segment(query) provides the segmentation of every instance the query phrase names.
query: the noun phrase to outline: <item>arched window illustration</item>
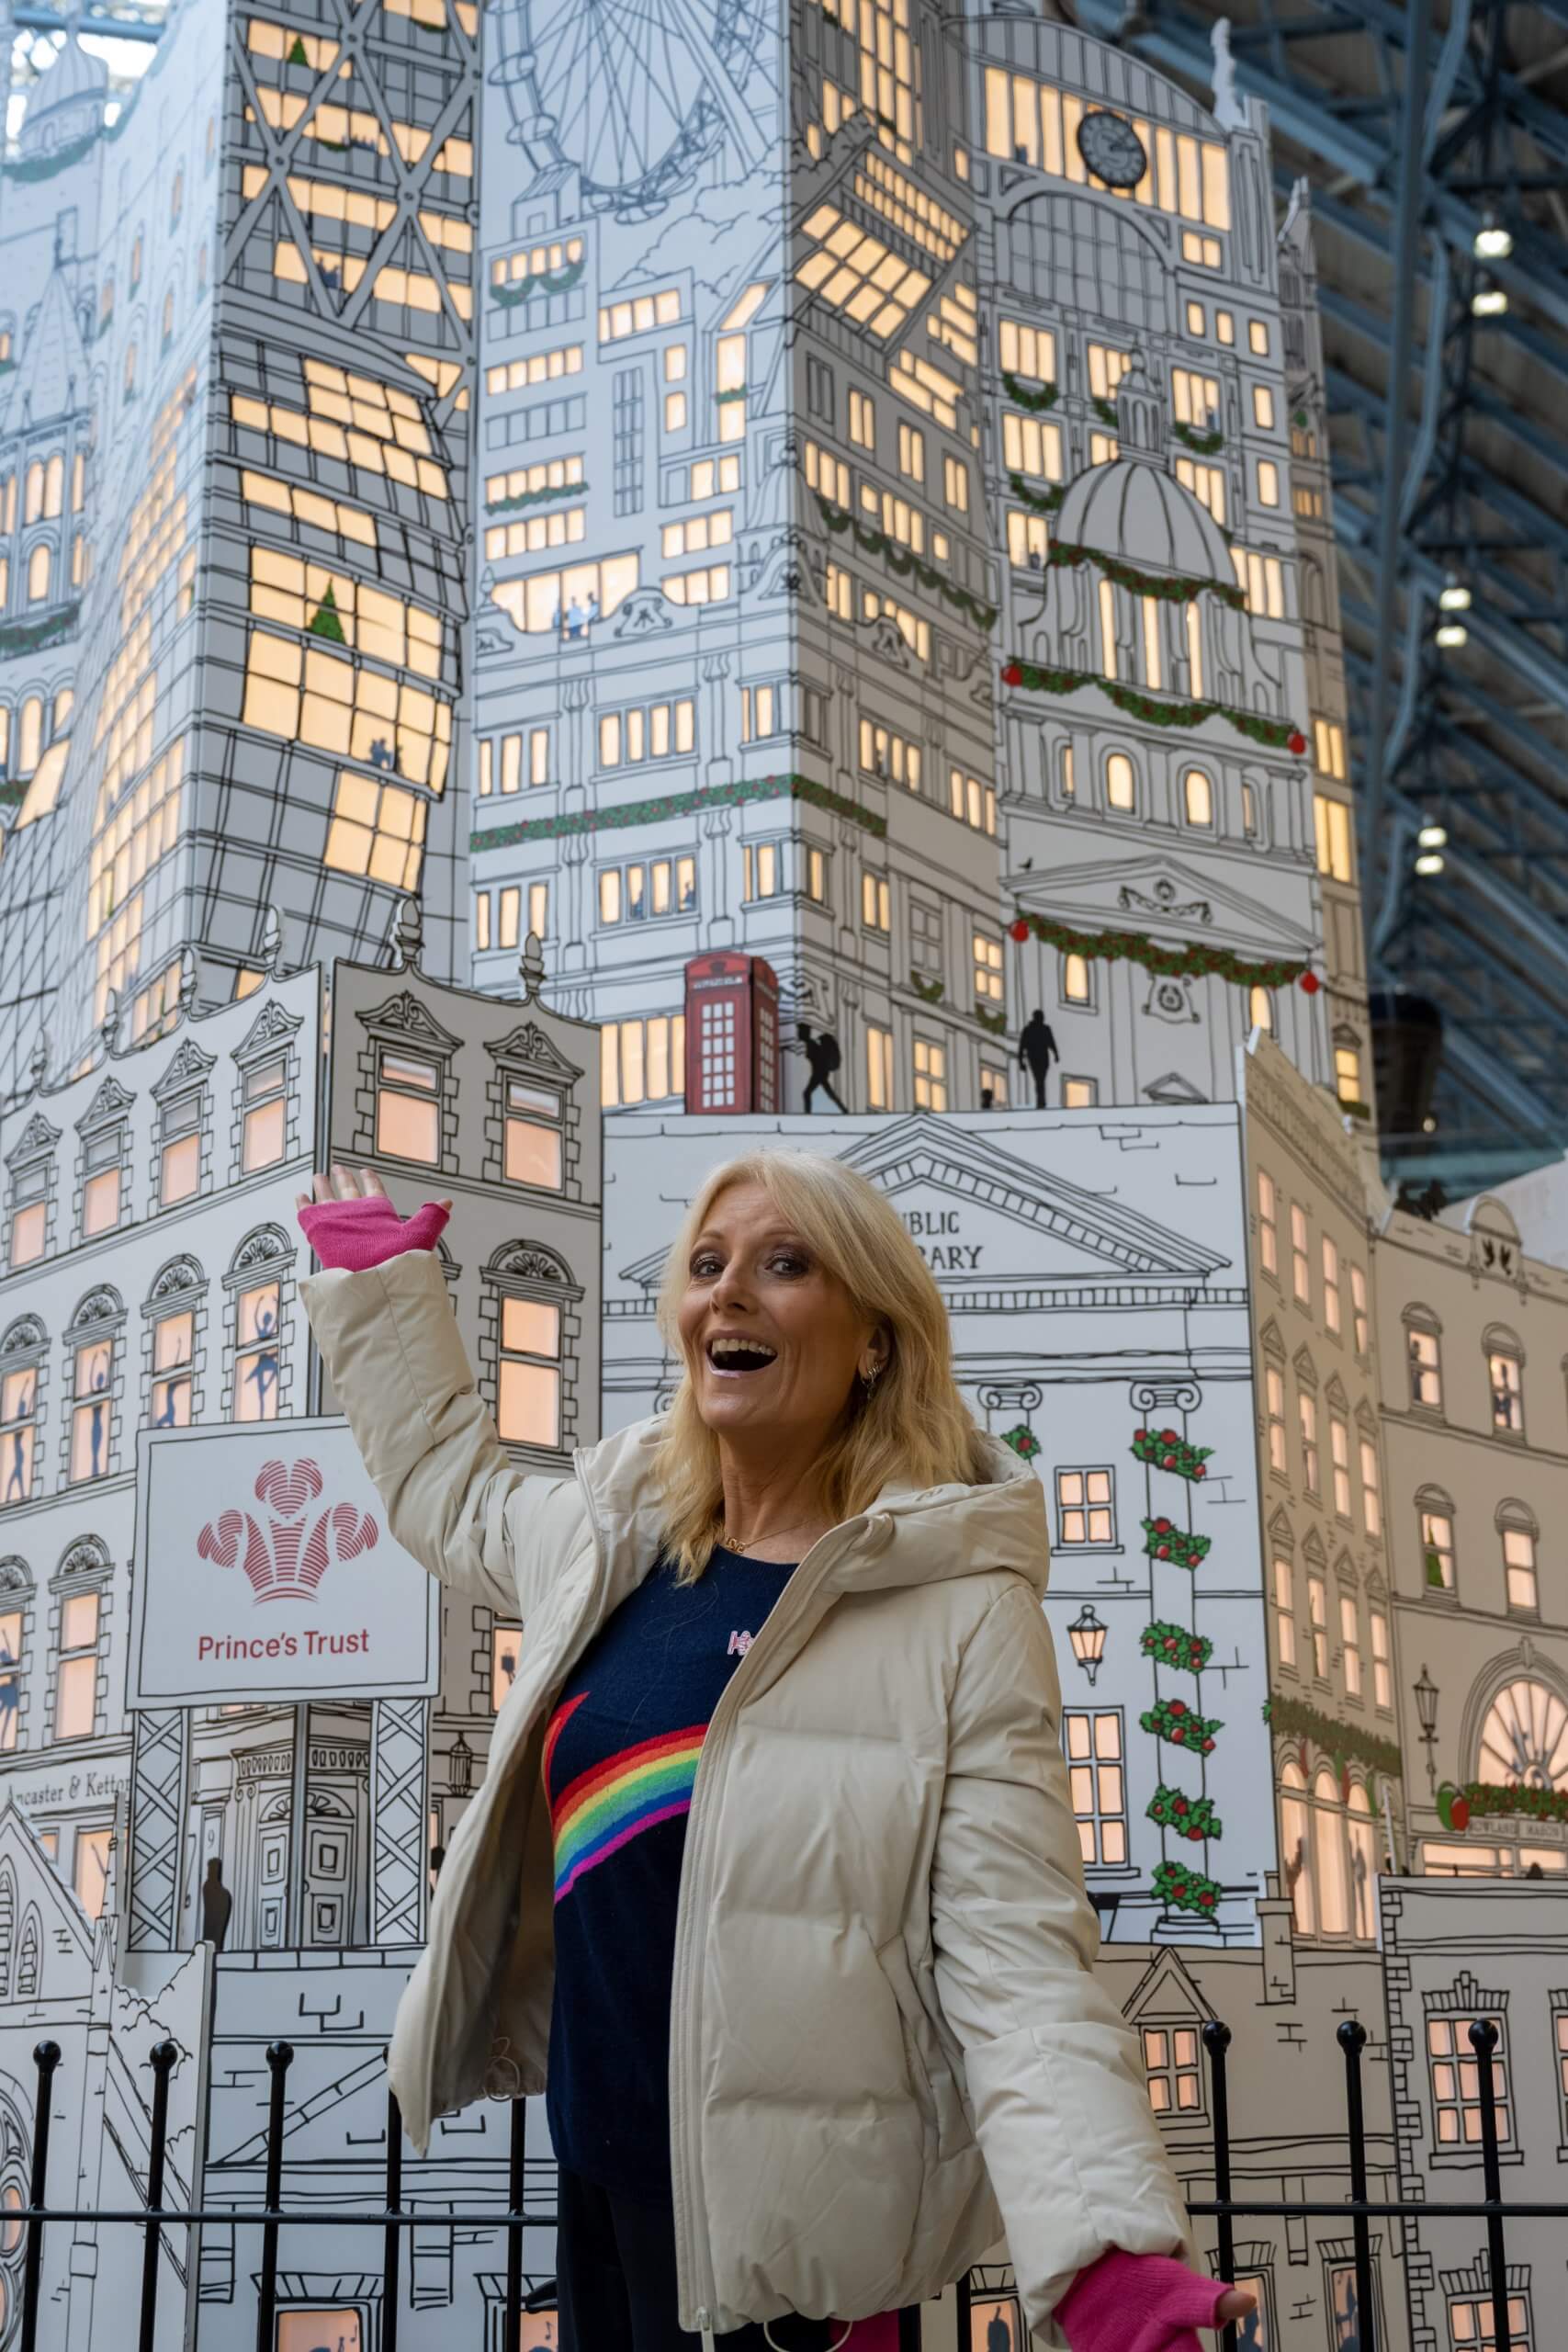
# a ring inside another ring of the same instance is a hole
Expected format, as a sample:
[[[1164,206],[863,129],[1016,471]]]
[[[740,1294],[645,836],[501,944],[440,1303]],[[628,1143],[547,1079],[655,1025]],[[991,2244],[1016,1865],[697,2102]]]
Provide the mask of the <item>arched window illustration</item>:
[[[1442,1411],[1441,1323],[1432,1309],[1415,1302],[1404,1310],[1410,1403],[1416,1409],[1438,1414]]]
[[[1349,1932],[1350,1916],[1343,1812],[1340,1804],[1338,1783],[1330,1767],[1319,1766],[1314,1782],[1314,1846],[1321,1934],[1342,1937]]]
[[[1540,1605],[1537,1575],[1537,1552],[1540,1537],[1540,1525],[1528,1505],[1516,1498],[1506,1498],[1498,1505],[1495,1520],[1502,1550],[1506,1603],[1510,1613],[1539,1614]]]
[[[1451,1597],[1456,1589],[1455,1506],[1448,1492],[1429,1484],[1420,1488],[1415,1497],[1421,1556],[1421,1584],[1428,1597],[1442,1593]]]
[[[49,457],[45,470],[42,513],[47,520],[59,517],[62,512],[64,486],[64,461],[62,453],[57,451]]]
[[[18,1950],[16,1981],[16,1996],[24,1999],[35,1998],[38,1995],[40,1940],[39,1919],[36,1910],[29,1906],[23,1922]]]
[[[1272,1034],[1274,1027],[1274,1019],[1271,992],[1261,984],[1254,984],[1249,988],[1248,1003],[1248,1024]]]
[[[91,1737],[97,1729],[104,1601],[112,1573],[108,1554],[97,1537],[86,1536],[73,1544],[51,1581],[51,1594],[58,1605],[53,1737],[60,1742]]]
[[[1111,754],[1105,766],[1107,807],[1124,812],[1134,811],[1136,800],[1134,770],[1128,755],[1119,752]]]
[[[48,1349],[47,1334],[37,1317],[25,1315],[10,1326],[0,1340],[0,1506],[28,1501],[36,1490],[39,1383]]]
[[[238,1250],[223,1283],[232,1296],[232,1375],[230,1393],[230,1418],[240,1422],[271,1421],[278,1417],[283,1340],[282,1306],[285,1279],[292,1268],[293,1250],[280,1228],[269,1225],[248,1237]]]
[[[42,748],[43,715],[44,708],[42,695],[33,694],[24,700],[20,707],[17,765],[17,776],[30,776],[37,765]]]
[[[43,512],[45,469],[42,458],[33,458],[27,467],[25,478],[23,525],[30,525],[41,519]]]
[[[1316,1928],[1310,1818],[1303,1775],[1293,1759],[1287,1759],[1282,1768],[1280,1784],[1281,1855],[1285,1890],[1292,1901],[1296,1929],[1303,1935],[1312,1935]]]
[[[111,1470],[117,1342],[124,1322],[124,1306],[117,1292],[106,1284],[86,1295],[79,1304],[65,1336],[71,1384],[67,1469],[67,1482],[75,1483],[107,1476]]]
[[[183,1255],[167,1264],[155,1278],[145,1311],[151,1327],[150,1344],[152,1380],[149,1419],[153,1428],[187,1427],[192,1419],[193,1377],[197,1312],[205,1290],[205,1277],[197,1261]]]
[[[14,1753],[19,1744],[27,1657],[27,1634],[33,1584],[25,1562],[15,1556],[0,1561],[0,1753]]]
[[[46,602],[50,599],[52,567],[52,546],[48,540],[39,540],[33,548],[28,557],[27,577],[27,594],[29,604]]]
[[[1507,1682],[1494,1694],[1482,1722],[1478,1746],[1476,1778],[1485,1783],[1522,1786],[1545,1791],[1568,1789],[1568,1705],[1555,1690],[1534,1677],[1521,1676]]]
[[[496,1352],[496,1422],[502,1442],[553,1450],[560,1448],[564,1419],[563,1381],[567,1311],[582,1295],[561,1258],[540,1244],[516,1243],[500,1250],[486,1270],[487,1283],[494,1287],[495,1303],[486,1313],[494,1317]]]
[[[1183,779],[1183,810],[1185,820],[1190,826],[1212,829],[1214,821],[1214,797],[1212,781],[1206,773],[1199,769],[1190,769]]]
[[[1348,1800],[1348,1826],[1352,1909],[1351,1932],[1358,1940],[1374,1940],[1374,1882],[1377,1865],[1376,1831],[1371,1804],[1366,1788],[1358,1781],[1351,1783]]]
[[[17,1899],[17,1892],[14,1875],[8,1864],[0,1869],[0,2002],[10,1998],[14,1958]]]
[[[1502,1325],[1491,1325],[1483,1336],[1491,1400],[1491,1426],[1494,1433],[1520,1438],[1524,1435],[1522,1385],[1524,1349],[1517,1335]]]

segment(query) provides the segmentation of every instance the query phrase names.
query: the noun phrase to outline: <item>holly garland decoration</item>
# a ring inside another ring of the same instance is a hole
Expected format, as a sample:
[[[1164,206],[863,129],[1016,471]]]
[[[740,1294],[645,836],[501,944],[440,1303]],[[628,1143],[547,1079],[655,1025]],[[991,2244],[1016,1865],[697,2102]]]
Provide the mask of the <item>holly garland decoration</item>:
[[[1260,986],[1272,989],[1297,983],[1306,994],[1315,994],[1322,984],[1307,964],[1293,960],[1248,961],[1225,949],[1201,943],[1182,947],[1163,947],[1140,933],[1084,933],[1037,912],[1020,910],[1009,929],[1010,938],[1021,944],[1032,935],[1064,952],[1111,962],[1129,960],[1164,977],[1218,977],[1245,987]]]
[[[1191,1481],[1200,1481],[1206,1476],[1205,1465],[1213,1452],[1213,1448],[1193,1446],[1176,1430],[1139,1429],[1134,1433],[1132,1450],[1135,1457],[1147,1464],[1172,1472]]]
[[[1141,1728],[1175,1746],[1183,1746],[1201,1754],[1213,1753],[1218,1730],[1223,1727],[1223,1719],[1209,1719],[1198,1713],[1180,1700],[1156,1701],[1155,1706],[1140,1714]]]
[[[1064,485],[1053,485],[1043,493],[1036,492],[1021,475],[1010,471],[1008,478],[1011,492],[1024,505],[1038,513],[1051,515],[1060,508],[1065,493]]]
[[[1120,422],[1118,411],[1114,401],[1092,395],[1091,405],[1097,416],[1114,432],[1118,430]]]
[[[587,266],[586,254],[553,273],[547,271],[520,279],[504,287],[492,285],[490,290],[491,300],[502,307],[516,307],[536,294],[552,295],[568,291],[578,283],[584,274]]]
[[[1156,1867],[1153,1879],[1155,1892],[1165,1903],[1168,1908],[1203,1913],[1213,1911],[1222,1891],[1217,1881],[1179,1863],[1166,1861]]]
[[[1306,738],[1292,719],[1273,720],[1262,715],[1211,700],[1179,702],[1155,698],[1114,678],[1096,673],[1015,661],[1008,662],[1001,671],[1001,683],[1010,687],[1062,695],[1073,694],[1089,685],[1095,686],[1127,715],[1151,725],[1168,728],[1195,729],[1213,717],[1222,717],[1238,732],[1267,748],[1301,755],[1306,749]]]
[[[1152,1558],[1173,1561],[1177,1566],[1196,1571],[1211,1549],[1212,1539],[1206,1535],[1190,1532],[1176,1525],[1168,1517],[1143,1518],[1142,1524],[1145,1532],[1145,1554]]]
[[[1041,1441],[1026,1424],[1021,1423],[1002,1433],[1000,1442],[1006,1444],[1025,1463],[1035,1459],[1042,1450]]]
[[[1196,1674],[1201,1672],[1213,1654],[1213,1644],[1209,1639],[1172,1622],[1155,1621],[1144,1628],[1140,1640],[1141,1652],[1162,1665],[1185,1670]]]
[[[1145,571],[1096,548],[1059,541],[1052,547],[1048,561],[1052,567],[1076,567],[1089,560],[1115,583],[1132,594],[1169,602],[1188,602],[1203,594],[1213,594],[1235,611],[1247,610],[1246,593],[1238,584],[1208,578]]]
[[[1179,420],[1173,427],[1175,437],[1194,453],[1204,457],[1213,456],[1224,447],[1224,433],[1218,430],[1206,432],[1197,431]]]
[[[1032,390],[1017,377],[1003,369],[1000,380],[1007,396],[1020,407],[1035,413],[1043,413],[1054,408],[1060,399],[1060,388],[1055,382],[1045,382],[1038,391]]]
[[[867,553],[881,555],[890,570],[902,578],[912,574],[921,585],[964,612],[984,630],[993,629],[999,616],[998,610],[978,601],[883,532],[862,525],[854,515],[817,492],[817,503],[829,531],[838,534],[852,528],[856,545]]]
[[[486,502],[486,513],[495,513],[512,511],[558,501],[563,498],[585,496],[590,486],[586,481],[549,485]]]
[[[1223,1826],[1214,1810],[1213,1800],[1206,1796],[1190,1800],[1182,1792],[1161,1784],[1147,1808],[1147,1815],[1160,1826],[1193,1841],[1223,1836]]]
[[[497,827],[477,827],[470,831],[469,850],[521,845],[526,842],[589,834],[682,816],[711,808],[734,807],[780,798],[803,801],[847,820],[878,840],[886,838],[886,819],[809,777],[792,773],[738,781],[620,804],[520,820]]]
[[[1548,1789],[1518,1784],[1495,1784],[1477,1782],[1467,1784],[1462,1792],[1472,1813],[1478,1815],[1524,1816],[1534,1820],[1568,1822],[1568,1789]]]

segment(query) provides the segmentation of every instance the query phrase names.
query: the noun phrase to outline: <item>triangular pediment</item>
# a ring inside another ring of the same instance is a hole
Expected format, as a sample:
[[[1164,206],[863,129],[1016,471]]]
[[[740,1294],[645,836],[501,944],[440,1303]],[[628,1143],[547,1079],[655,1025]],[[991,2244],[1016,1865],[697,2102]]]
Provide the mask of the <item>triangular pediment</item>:
[[[1161,1104],[1195,1105],[1205,1103],[1208,1100],[1200,1090],[1179,1073],[1169,1072],[1143,1089],[1145,1099]]]
[[[106,1077],[95,1092],[86,1109],[75,1123],[79,1134],[85,1134],[99,1127],[124,1114],[133,1104],[136,1096],[111,1075]]]
[[[1166,1948],[1155,1958],[1123,2006],[1123,2016],[1132,2023],[1145,2017],[1204,2020],[1211,2015],[1210,2006],[1177,1950]]]
[[[1208,944],[1235,944],[1253,955],[1310,954],[1314,943],[1309,930],[1282,917],[1277,906],[1265,898],[1256,898],[1192,861],[1152,851],[1145,854],[1076,864],[1057,863],[1010,877],[1021,909],[1083,925],[1192,939]]]
[[[1070,1272],[1077,1270],[1204,1278],[1230,1261],[1137,1212],[1023,1160],[976,1132],[918,1113],[856,1139],[841,1157],[882,1190],[907,1218],[919,1213],[918,1195],[964,1210],[964,1235],[953,1245],[983,1249],[972,1271]],[[923,1235],[911,1225],[916,1239],[943,1240],[942,1228]],[[952,1260],[939,1270],[955,1273],[971,1270]]]
[[[73,1977],[69,1962],[61,1962],[73,1948],[85,1970],[91,1972],[95,1930],[39,1843],[28,1818],[8,1793],[0,1808],[0,1870],[9,1871],[15,1885],[11,1953],[12,1999],[17,1997],[15,1984],[17,1948],[28,1909],[37,1913],[40,1928],[39,1998],[54,2000],[86,1988],[85,1977]]]
[[[58,1144],[62,1131],[39,1112],[35,1112],[28,1119],[17,1141],[6,1155],[6,1165],[13,1170],[21,1164],[50,1152]]]
[[[215,1064],[216,1056],[198,1046],[192,1038],[182,1040],[164,1074],[151,1089],[153,1098],[161,1103],[175,1094],[204,1080]]]
[[[530,1020],[519,1023],[501,1038],[487,1041],[486,1051],[499,1060],[526,1067],[530,1071],[569,1087],[583,1074],[581,1069],[569,1060],[537,1022]]]
[[[362,1026],[372,1033],[397,1037],[406,1042],[418,1042],[431,1050],[450,1056],[457,1051],[462,1041],[437,1023],[422,1000],[407,989],[401,989],[375,1007],[359,1009],[355,1014]]]
[[[242,1067],[278,1045],[290,1042],[302,1025],[302,1016],[290,1012],[275,999],[268,997],[245,1036],[233,1050],[233,1059]]]

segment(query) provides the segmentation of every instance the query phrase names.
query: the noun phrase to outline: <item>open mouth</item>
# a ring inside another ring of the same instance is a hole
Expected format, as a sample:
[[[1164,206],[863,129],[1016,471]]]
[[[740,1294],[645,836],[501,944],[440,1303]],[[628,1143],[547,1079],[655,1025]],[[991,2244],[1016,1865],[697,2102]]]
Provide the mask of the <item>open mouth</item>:
[[[705,1352],[710,1365],[717,1372],[728,1374],[749,1374],[763,1370],[775,1360],[776,1351],[763,1342],[717,1338],[708,1343]]]

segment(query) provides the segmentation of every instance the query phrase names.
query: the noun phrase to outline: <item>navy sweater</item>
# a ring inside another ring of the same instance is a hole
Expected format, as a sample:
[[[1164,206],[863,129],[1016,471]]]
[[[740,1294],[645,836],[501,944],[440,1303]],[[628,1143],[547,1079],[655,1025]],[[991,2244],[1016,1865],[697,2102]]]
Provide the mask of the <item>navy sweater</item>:
[[[563,1687],[546,1733],[542,1768],[553,1827],[555,1973],[547,2067],[547,2118],[558,2162],[606,2188],[655,2201],[671,2196],[670,2024],[678,1901],[687,1821],[699,1753],[720,1695],[794,1569],[717,1548],[698,1583],[681,1590],[663,1555],[592,1641]]]

